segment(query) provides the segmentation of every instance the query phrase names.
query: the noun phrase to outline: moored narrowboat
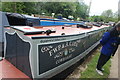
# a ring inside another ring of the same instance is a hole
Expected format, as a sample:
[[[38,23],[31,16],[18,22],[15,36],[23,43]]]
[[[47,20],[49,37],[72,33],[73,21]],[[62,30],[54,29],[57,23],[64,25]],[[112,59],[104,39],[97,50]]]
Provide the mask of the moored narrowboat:
[[[93,49],[99,44],[99,41],[104,31],[105,32],[109,27],[110,26],[103,25],[99,27],[95,26],[90,27],[92,28],[87,28],[81,27],[76,24],[72,24],[74,25],[65,26],[67,25],[48,26],[25,26],[27,25],[13,26],[5,27],[4,35],[4,39],[5,43],[4,44],[5,46],[4,51],[5,59],[3,60],[4,62],[6,61],[12,65],[28,77],[32,79],[37,78],[50,78],[54,76],[68,68],[73,65],[87,55]],[[5,78],[7,77],[3,75],[2,77]]]

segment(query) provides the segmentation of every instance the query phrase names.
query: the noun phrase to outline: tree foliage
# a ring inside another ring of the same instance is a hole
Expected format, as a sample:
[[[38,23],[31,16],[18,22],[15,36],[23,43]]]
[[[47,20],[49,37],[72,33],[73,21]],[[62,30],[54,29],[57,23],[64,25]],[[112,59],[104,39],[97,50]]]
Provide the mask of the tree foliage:
[[[52,13],[55,13],[55,17],[57,17],[57,15],[60,15],[65,18],[68,18],[68,16],[73,16],[75,21],[77,18],[84,19],[88,19],[88,16],[89,18],[90,19],[89,20],[97,22],[99,21],[106,22],[112,21],[117,22],[118,18],[117,20],[118,16],[118,12],[114,13],[110,9],[108,10],[103,11],[103,13],[99,16],[95,16],[95,15],[90,17],[89,17],[88,13],[88,7],[85,3],[81,1],[82,2],[2,2],[2,11],[7,12],[12,12],[26,14],[37,14],[42,15],[42,13],[45,13],[46,16],[52,16]],[[1,6],[1,2],[0,4]]]
[[[103,11],[103,13],[101,15],[106,17],[109,18],[113,17],[113,13],[111,9]]]
[[[112,10],[109,9],[109,10],[102,11],[104,12],[99,16],[95,16],[95,15],[90,17],[89,19],[92,21],[99,22],[110,22],[108,21],[117,22],[118,20],[118,12],[113,13]]]
[[[2,2],[0,2],[0,11],[2,11]]]
[[[87,12],[88,6],[81,2],[82,3],[77,3],[76,10],[76,17],[79,17],[83,19],[87,19],[85,18],[88,17],[88,13]]]
[[[69,15],[74,16],[74,18],[80,17],[81,18],[85,19],[87,16],[86,17],[87,13],[87,7],[88,9],[87,5],[82,2],[81,3],[77,2],[2,2],[2,11],[9,12],[23,13],[26,14],[37,14],[42,15],[40,14],[45,13],[46,16],[51,16],[52,13],[55,13],[55,15],[60,14],[62,14],[63,17],[68,18]]]
[[[2,2],[2,11],[9,12],[13,12],[17,13],[15,12],[20,13],[24,13],[24,10],[22,10],[26,7],[25,6],[23,2]]]

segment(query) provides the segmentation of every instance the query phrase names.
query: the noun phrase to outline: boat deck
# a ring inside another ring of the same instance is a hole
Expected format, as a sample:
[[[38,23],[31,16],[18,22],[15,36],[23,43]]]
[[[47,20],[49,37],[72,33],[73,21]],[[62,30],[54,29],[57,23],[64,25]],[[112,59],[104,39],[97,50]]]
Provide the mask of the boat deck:
[[[104,25],[100,27],[94,26],[91,28],[79,28],[81,27],[77,28],[76,25],[72,25],[67,27],[65,26],[52,26],[38,27],[34,27],[41,30],[44,30],[53,29],[57,32],[53,33],[49,34],[50,35],[42,34],[38,34],[30,35],[26,35],[26,36],[31,37],[35,36],[33,37],[37,37],[40,36],[38,37],[43,36],[59,36],[63,33],[65,33],[65,35],[73,35],[83,33],[92,31],[100,29],[105,27],[109,27],[105,25]],[[61,28],[64,27],[64,29]]]
[[[25,78],[26,80],[26,78],[30,80],[32,80],[22,72],[19,70],[13,65],[5,59],[4,58],[1,62],[0,60],[0,70],[1,68],[0,75],[0,80],[4,78],[6,79],[11,78]]]

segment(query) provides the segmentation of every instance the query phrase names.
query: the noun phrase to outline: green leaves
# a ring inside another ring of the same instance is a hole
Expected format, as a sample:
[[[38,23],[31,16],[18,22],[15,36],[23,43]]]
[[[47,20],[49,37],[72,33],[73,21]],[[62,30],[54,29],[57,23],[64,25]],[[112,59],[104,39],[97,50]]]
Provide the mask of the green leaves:
[[[88,6],[83,3],[77,3],[76,10],[76,17],[79,17],[85,19],[88,17],[88,13],[87,12]]]
[[[2,11],[9,12],[22,13],[24,13],[23,8],[24,10],[25,6],[23,2],[2,2]]]
[[[87,15],[88,15],[87,12],[88,6],[82,2],[81,3],[77,2],[2,2],[2,11],[7,12],[23,13],[26,14],[37,14],[42,15],[40,14],[45,13],[46,16],[51,16],[52,13],[55,13],[55,16],[56,18],[58,14],[62,14],[63,17],[68,18],[68,16],[73,16],[75,20],[76,19],[79,17],[80,18],[86,19]]]
[[[108,22],[112,21],[113,22],[117,22],[118,20],[118,12],[114,13],[113,14],[112,10],[109,9],[109,10],[102,11],[104,12],[99,16],[95,16],[95,15],[90,17],[89,19],[92,21],[99,22]]]

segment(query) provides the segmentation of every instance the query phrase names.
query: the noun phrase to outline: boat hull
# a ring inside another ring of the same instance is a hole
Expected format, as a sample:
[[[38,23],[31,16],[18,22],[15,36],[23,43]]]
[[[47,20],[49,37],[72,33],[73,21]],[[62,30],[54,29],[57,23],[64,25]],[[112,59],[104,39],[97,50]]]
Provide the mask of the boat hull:
[[[20,70],[22,71],[28,76],[32,78],[49,78],[54,76],[59,73],[63,71],[77,62],[87,55],[90,51],[98,45],[100,39],[103,34],[108,28],[102,28],[97,30],[85,33],[73,35],[54,36],[44,37],[31,37],[25,36],[22,32],[12,29],[5,32],[6,36],[7,35],[5,39],[5,53],[6,59],[10,62]],[[14,56],[11,56],[11,52],[12,54],[13,52],[7,50],[13,49],[9,46],[11,45],[11,41],[12,41],[16,50],[16,52],[14,52]],[[22,53],[21,50],[25,51],[26,49],[26,47],[28,47],[27,49],[28,51],[22,55],[20,54]],[[16,35],[18,39],[16,39],[13,41],[13,38],[16,38]],[[23,64],[23,63],[25,60],[27,64]],[[17,43],[19,43],[18,41],[23,42],[19,44]],[[12,35],[12,39],[7,37],[11,37]],[[23,46],[21,47],[17,46],[19,45]],[[24,44],[27,43],[27,45]],[[15,56],[18,55],[20,56]],[[21,60],[22,58],[22,62]],[[13,59],[15,60],[12,60]]]

